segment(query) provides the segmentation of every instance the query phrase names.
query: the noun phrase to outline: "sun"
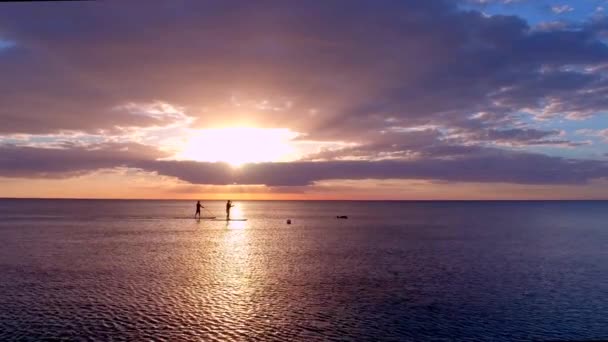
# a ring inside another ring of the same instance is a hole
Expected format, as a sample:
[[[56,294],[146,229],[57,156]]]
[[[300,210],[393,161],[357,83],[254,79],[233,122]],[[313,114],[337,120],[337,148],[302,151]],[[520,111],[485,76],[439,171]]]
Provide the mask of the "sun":
[[[212,162],[225,162],[235,167],[250,163],[287,161],[295,151],[289,142],[299,135],[286,128],[264,128],[242,127],[231,127],[229,128],[220,128],[193,130],[185,145],[177,157],[181,159]]]

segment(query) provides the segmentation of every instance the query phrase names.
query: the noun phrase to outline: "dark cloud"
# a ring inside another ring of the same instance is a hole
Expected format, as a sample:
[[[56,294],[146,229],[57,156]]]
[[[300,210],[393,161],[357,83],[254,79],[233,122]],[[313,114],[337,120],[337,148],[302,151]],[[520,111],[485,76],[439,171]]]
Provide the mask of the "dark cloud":
[[[304,159],[313,161],[318,160],[328,160],[344,158],[377,159],[387,158],[410,157],[418,154],[427,152],[430,148],[446,144],[440,140],[442,135],[437,129],[423,129],[423,130],[404,132],[386,131],[368,131],[357,137],[362,144],[353,146],[335,149],[325,149],[313,154],[307,155]]]
[[[458,149],[435,151],[435,157],[421,157],[408,160],[302,162],[247,164],[240,168],[233,168],[226,164],[186,161],[154,160],[163,154],[140,145],[108,144],[87,148],[77,147],[62,149],[47,149],[27,147],[4,146],[0,148],[0,177],[62,177],[89,172],[102,168],[129,167],[173,177],[194,184],[225,185],[231,184],[281,186],[304,186],[320,180],[339,179],[359,180],[364,179],[416,179],[471,182],[499,182],[523,184],[583,184],[592,179],[608,177],[608,163],[603,161],[573,160],[528,153],[502,151],[497,149],[474,147],[462,147]]]
[[[475,129],[467,128],[460,128],[455,132],[462,136],[458,138],[449,138],[443,133],[436,129],[426,129],[414,131],[398,132],[392,131],[368,132],[359,138],[363,143],[359,145],[335,149],[327,149],[308,155],[305,159],[313,161],[322,160],[359,159],[368,159],[366,160],[409,158],[422,156],[427,157],[434,157],[450,155],[459,155],[473,153],[483,153],[484,149],[470,143],[492,143],[498,145],[526,146],[531,145],[553,145],[574,147],[587,144],[574,142],[563,139],[556,139],[552,137],[561,135],[561,131],[553,130],[521,129],[517,128],[500,130],[494,129],[483,129],[479,126]],[[457,145],[458,141],[470,144],[468,145]]]
[[[8,177],[28,178],[32,177],[55,178],[64,178],[86,173],[105,168],[113,168],[139,161],[160,158],[166,155],[152,148],[134,143],[96,144],[87,146],[80,146],[69,142],[63,144],[63,148],[44,148],[8,145],[0,145],[0,175]]]
[[[561,132],[557,130],[549,130],[525,129],[506,129],[502,130],[490,129],[478,135],[477,138],[481,140],[489,141],[499,143],[509,143],[517,145],[524,145],[559,144],[568,143],[568,141],[562,140],[546,140],[544,139],[561,134]]]
[[[387,118],[392,118],[395,125],[407,126],[432,123],[448,126],[462,124],[471,113],[487,111],[501,118],[523,108],[544,108],[543,101],[549,98],[561,106],[553,111],[595,111],[608,108],[600,76],[561,71],[560,67],[571,65],[594,65],[608,61],[608,48],[597,38],[600,22],[572,30],[532,31],[522,19],[512,16],[485,17],[478,12],[459,10],[454,1],[429,0],[326,2],[270,1],[255,5],[246,1],[157,1],[144,7],[138,2],[105,2],[46,4],[5,4],[0,15],[0,32],[18,45],[0,56],[0,71],[6,81],[0,87],[2,132],[40,133],[61,130],[92,130],[120,125],[145,126],[155,124],[155,118],[136,116],[110,109],[127,101],[140,102],[162,100],[185,106],[201,126],[218,123],[227,118],[235,122],[247,120],[263,125],[286,126],[308,133],[311,139],[351,139],[364,130],[385,128]],[[248,107],[234,108],[228,101],[234,96]],[[269,108],[287,102],[291,104],[273,112]],[[271,106],[255,105],[266,99]],[[311,108],[317,109],[316,115],[308,115]]]
[[[157,110],[162,102],[182,107],[198,127],[246,122],[268,127],[287,127],[306,134],[302,139],[355,142],[357,146],[322,151],[296,163],[264,163],[234,169],[224,164],[156,160],[167,155],[139,144],[54,145],[63,149],[5,146],[0,147],[0,175],[11,177],[64,177],[100,169],[124,166],[152,171],[197,184],[264,184],[272,186],[298,186],[325,179],[428,179],[448,181],[502,182],[529,184],[576,184],[607,175],[605,162],[574,160],[481,147],[494,144],[577,146],[552,129],[541,130],[519,121],[521,112],[530,112],[548,120],[561,115],[579,119],[608,111],[608,87],[605,72],[608,61],[608,47],[602,40],[608,26],[601,18],[581,25],[535,30],[517,16],[485,16],[479,12],[459,10],[457,1],[440,0],[314,1],[164,1],[149,2],[77,2],[0,4],[0,39],[15,44],[0,51],[0,134],[19,133],[42,134],[69,130],[95,132],[119,127],[144,127],[169,124],[185,119],[171,112],[151,116],[146,110]]]

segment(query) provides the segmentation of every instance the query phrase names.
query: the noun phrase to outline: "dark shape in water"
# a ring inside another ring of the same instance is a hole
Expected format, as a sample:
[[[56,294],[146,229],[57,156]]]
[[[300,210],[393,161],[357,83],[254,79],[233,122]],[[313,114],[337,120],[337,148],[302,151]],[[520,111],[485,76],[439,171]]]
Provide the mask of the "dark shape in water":
[[[348,219],[348,216],[342,215],[344,216],[336,216],[337,219]]]
[[[200,201],[201,200],[197,201],[196,206],[196,211],[194,217],[195,218],[197,218],[197,214],[199,219],[200,219],[201,211],[200,209],[205,207],[201,205]]]
[[[230,209],[234,206],[231,201],[232,200],[228,200],[226,204],[226,220],[230,220]]]

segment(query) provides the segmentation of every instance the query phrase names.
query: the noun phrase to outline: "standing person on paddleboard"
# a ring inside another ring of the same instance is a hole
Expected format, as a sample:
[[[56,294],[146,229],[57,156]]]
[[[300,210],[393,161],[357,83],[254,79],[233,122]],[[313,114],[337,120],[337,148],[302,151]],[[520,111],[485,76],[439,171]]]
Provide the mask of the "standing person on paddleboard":
[[[231,200],[228,200],[226,204],[226,220],[230,220],[230,209],[235,206],[234,205],[233,206]]]
[[[194,216],[194,218],[196,218],[198,214],[198,218],[200,219],[201,213],[201,208],[203,208],[205,207],[201,205],[200,201],[197,201],[196,208],[196,212]]]

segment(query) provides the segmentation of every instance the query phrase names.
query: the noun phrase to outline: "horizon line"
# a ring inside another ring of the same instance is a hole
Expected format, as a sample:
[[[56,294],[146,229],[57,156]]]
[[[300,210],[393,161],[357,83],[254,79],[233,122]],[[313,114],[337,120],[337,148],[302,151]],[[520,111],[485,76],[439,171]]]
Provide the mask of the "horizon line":
[[[582,199],[577,199],[236,199],[233,201],[271,201],[275,202],[304,201],[308,201],[312,202],[317,201],[354,202],[517,202],[544,202],[548,201],[561,202],[608,201],[608,198],[604,199]],[[96,200],[119,201],[208,201],[224,201],[228,199],[207,199],[203,198],[199,199],[162,198],[117,198],[67,197],[4,197],[0,196],[0,200]]]

